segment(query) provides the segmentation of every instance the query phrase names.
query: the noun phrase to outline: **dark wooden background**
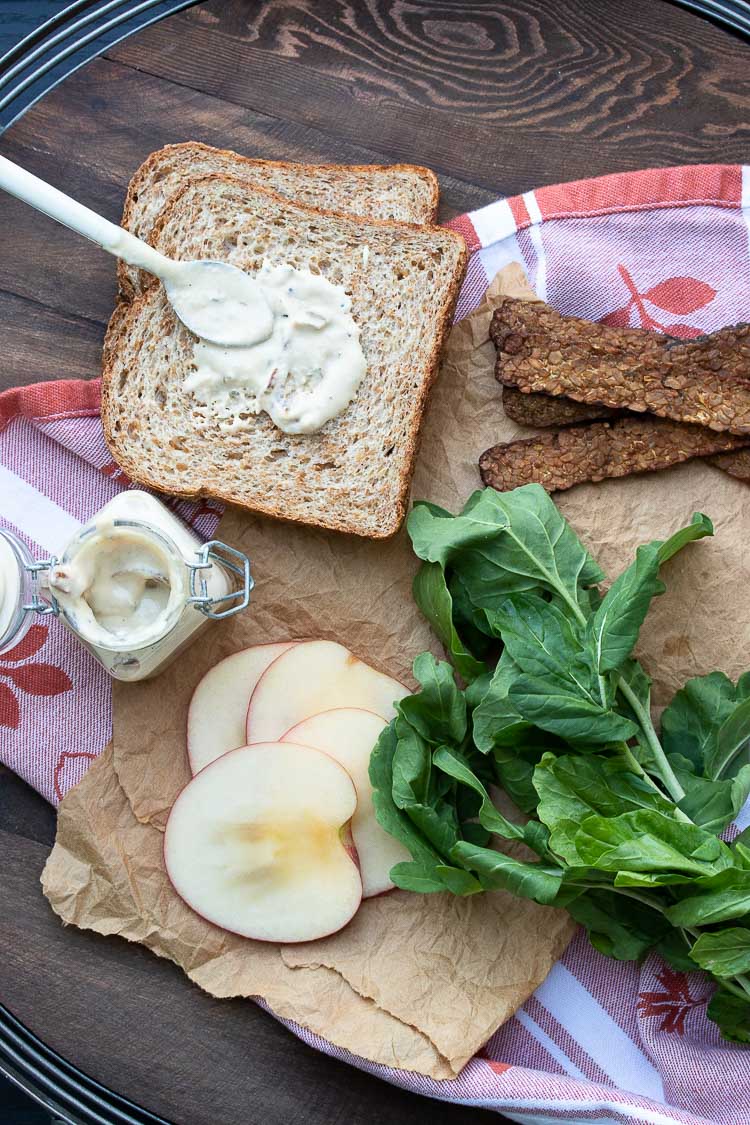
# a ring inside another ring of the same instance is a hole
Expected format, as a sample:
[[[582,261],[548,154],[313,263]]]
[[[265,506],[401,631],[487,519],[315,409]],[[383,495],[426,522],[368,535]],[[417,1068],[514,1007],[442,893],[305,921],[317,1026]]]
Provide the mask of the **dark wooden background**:
[[[464,0],[306,0],[269,3],[214,0],[138,34],[67,80],[2,137],[0,151],[117,220],[129,175],[149,151],[167,142],[193,138],[270,158],[352,162],[415,162],[430,165],[441,175],[443,218],[533,186],[619,170],[687,162],[742,161],[750,152],[750,47],[719,28],[660,0]],[[178,971],[142,950],[59,927],[41,896],[37,880],[54,835],[54,814],[40,799],[4,770],[0,785],[0,999],[35,1032],[90,1075],[171,1119],[189,1125],[441,1122],[491,1119],[481,1111],[422,1101],[309,1050],[251,1004],[214,1001],[187,983]],[[114,262],[103,253],[15,201],[0,199],[0,386],[65,377],[97,377],[102,336],[114,296]]]

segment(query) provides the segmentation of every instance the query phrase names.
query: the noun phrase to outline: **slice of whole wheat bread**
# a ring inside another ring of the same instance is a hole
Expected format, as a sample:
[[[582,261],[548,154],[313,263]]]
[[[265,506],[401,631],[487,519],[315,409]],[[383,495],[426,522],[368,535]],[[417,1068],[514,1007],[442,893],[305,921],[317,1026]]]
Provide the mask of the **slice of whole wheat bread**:
[[[194,337],[177,321],[159,284],[114,315],[105,345],[102,409],[103,428],[112,454],[133,481],[176,495],[213,497],[273,516],[374,538],[386,538],[396,532],[404,516],[423,411],[465,268],[467,253],[462,237],[448,230],[383,221],[365,221],[301,206],[229,176],[213,175],[189,183],[168,203],[153,232],[153,243],[163,254],[183,258],[220,258],[253,273],[266,259],[318,272],[349,293],[368,367],[353,403],[315,435],[293,436],[279,431],[265,414],[247,416],[240,432],[223,430],[209,408],[181,388],[191,368]]]
[[[129,184],[121,224],[144,241],[149,240],[156,218],[171,196],[190,180],[209,174],[231,174],[249,185],[272,191],[306,205],[363,217],[426,224],[435,222],[439,195],[438,179],[430,169],[412,165],[377,166],[314,165],[251,159],[230,150],[223,150],[192,141],[167,146],[151,154],[136,171]],[[150,277],[120,262],[117,269],[121,296],[128,301],[151,282]]]

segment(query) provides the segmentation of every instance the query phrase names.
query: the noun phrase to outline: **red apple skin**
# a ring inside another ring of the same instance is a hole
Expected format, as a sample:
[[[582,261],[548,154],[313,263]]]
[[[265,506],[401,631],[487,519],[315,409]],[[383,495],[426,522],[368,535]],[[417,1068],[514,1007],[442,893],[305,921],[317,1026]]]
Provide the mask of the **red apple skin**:
[[[249,734],[249,717],[251,705],[256,691],[260,683],[261,676],[252,693],[248,704],[246,719],[246,734]],[[382,673],[382,675],[386,675],[401,687],[404,689],[405,696],[412,694],[411,690],[404,684],[396,679],[395,677],[390,677],[388,673]],[[274,666],[280,658],[286,654],[282,653],[268,666],[263,675],[266,675],[269,670]],[[352,710],[368,710],[365,708],[352,708]],[[333,710],[337,708],[329,708],[325,710]],[[306,643],[303,641],[298,641],[297,643]],[[362,663],[367,663],[366,661],[362,660]],[[372,669],[375,671],[379,671],[379,669]],[[252,745],[252,743],[248,743],[248,745]],[[378,896],[370,896],[374,898]],[[293,726],[288,729],[293,729]],[[299,724],[292,724],[295,726]],[[361,659],[358,656],[357,659]],[[317,712],[322,713],[326,712]]]
[[[361,897],[353,913],[344,925],[328,932],[321,934],[307,942],[301,942],[295,939],[276,939],[271,941],[246,935],[218,924],[206,915],[202,914],[185,901],[171,882],[166,859],[166,839],[161,846],[165,872],[174,892],[180,899],[184,906],[195,915],[215,928],[248,941],[253,941],[264,944],[284,945],[289,944],[309,944],[341,932],[352,920],[356,915],[363,901]],[[345,846],[345,849],[359,871],[358,857],[353,847]]]
[[[186,753],[188,760],[188,766],[193,774],[189,750],[189,732],[191,711],[193,704],[193,700],[198,687],[204,677],[202,677],[194,690],[190,703],[188,706],[185,723],[186,739]],[[275,646],[280,643],[287,644],[289,648],[298,643],[304,643],[304,641],[296,640],[291,640],[288,642],[265,642],[265,643],[253,646],[247,646],[254,648],[266,648]],[[229,654],[216,664],[212,666],[213,667],[207,671],[211,671],[225,660],[227,660],[245,650],[238,650],[238,652]],[[257,685],[257,680],[248,698],[248,711],[251,697]],[[284,654],[282,651],[279,656]],[[208,674],[205,672],[204,676]],[[247,719],[245,724],[247,726]],[[277,657],[274,659],[278,659],[278,655]],[[240,746],[235,748],[241,748]]]
[[[394,885],[375,893],[368,895],[367,901],[379,897],[390,894],[399,889]],[[351,848],[352,856],[357,864],[358,868],[361,866],[358,855],[354,846],[351,831],[351,822],[348,822],[347,826],[349,838],[351,842]],[[282,742],[295,727],[301,724],[295,724],[278,740]],[[352,711],[362,711],[367,714],[376,714],[364,708],[351,708]],[[321,716],[328,712],[320,712]],[[325,751],[318,751],[324,754]],[[338,709],[328,709],[332,711]]]
[[[249,720],[250,707],[252,703],[252,699],[258,686],[259,680],[254,687],[249,699],[246,714],[246,720],[245,724],[246,728],[246,737],[248,732]],[[266,671],[275,665],[283,654],[282,652],[268,667]],[[305,643],[301,641],[297,643]],[[252,743],[248,743],[248,745],[252,745]]]
[[[340,830],[339,834],[344,848],[349,856],[355,864],[358,870],[361,870],[361,866],[358,853],[354,843],[351,828],[351,820],[345,823]],[[318,752],[325,753],[323,751]]]
[[[208,916],[194,909],[180,894],[171,879],[166,854],[167,830],[163,833],[162,854],[165,873],[175,893],[183,904],[194,914],[216,928],[249,941],[256,941],[265,945],[270,944],[284,945],[289,944],[308,944],[339,933],[350,923],[357,913],[363,901],[361,896],[350,917],[343,925],[325,933],[320,934],[309,942],[301,942],[295,939],[276,939],[272,941],[248,936],[219,924]],[[339,831],[344,849],[359,873],[359,858],[353,844],[351,833],[351,819],[342,825]],[[222,758],[250,748],[255,749],[269,744],[259,743],[254,745],[240,747],[228,752]],[[172,809],[175,805],[194,778],[191,778],[182,788],[175,799]],[[209,769],[220,759],[207,764],[199,773]],[[334,761],[336,760],[323,751],[315,751]],[[306,750],[311,748],[301,747]]]

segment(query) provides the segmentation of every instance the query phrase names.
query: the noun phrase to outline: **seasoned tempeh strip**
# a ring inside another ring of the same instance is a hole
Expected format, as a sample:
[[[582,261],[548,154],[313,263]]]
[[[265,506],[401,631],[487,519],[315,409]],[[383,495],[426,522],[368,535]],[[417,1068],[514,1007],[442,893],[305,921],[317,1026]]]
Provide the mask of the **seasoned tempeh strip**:
[[[628,328],[617,328],[572,317],[565,317],[543,303],[504,298],[493,315],[490,332],[498,351],[495,373],[499,382],[527,391],[569,396],[577,401],[642,412],[649,411],[660,416],[741,434],[750,434],[750,324],[724,328],[708,336],[688,341]]]
[[[634,415],[591,404],[579,403],[565,397],[555,397],[538,393],[524,393],[512,387],[504,386],[502,395],[503,407],[507,416],[520,425],[544,429],[603,419],[611,419],[626,416],[643,418],[644,426],[651,415]],[[737,479],[750,483],[750,449],[743,448],[735,452],[722,453],[705,458],[709,463]],[[658,426],[662,420],[653,418],[654,424]]]
[[[692,458],[734,449],[742,445],[743,438],[726,433],[721,434],[699,426],[686,425],[659,419],[628,416],[611,422],[598,422],[572,426],[536,437],[493,446],[480,456],[479,465],[483,483],[500,491],[507,491],[524,484],[538,483],[551,492],[567,489],[577,484],[661,469]]]
[[[507,416],[520,425],[544,429],[591,421],[621,417],[626,413],[592,403],[577,402],[564,396],[555,397],[547,394],[523,392],[512,386],[503,386],[502,391],[503,408]],[[750,483],[750,450],[743,449],[736,452],[721,453],[705,458],[709,463],[736,478]]]
[[[739,480],[750,482],[750,449],[745,448],[736,452],[719,454],[708,459],[711,464]]]
[[[650,419],[656,427],[663,421],[648,415],[637,415],[591,404],[579,403],[563,396],[555,397],[538,393],[524,393],[512,387],[504,386],[502,397],[505,414],[518,424],[541,429],[570,425],[590,421],[630,416],[641,418],[645,426]],[[735,452],[722,453],[705,458],[709,463],[736,478],[750,483],[750,449],[743,448]]]
[[[547,428],[555,426],[564,426],[581,422],[612,418],[618,416],[619,412],[608,407],[578,402],[566,397],[554,397],[549,395],[536,393],[525,393],[512,386],[502,386],[502,404],[506,415],[517,424],[537,428]]]

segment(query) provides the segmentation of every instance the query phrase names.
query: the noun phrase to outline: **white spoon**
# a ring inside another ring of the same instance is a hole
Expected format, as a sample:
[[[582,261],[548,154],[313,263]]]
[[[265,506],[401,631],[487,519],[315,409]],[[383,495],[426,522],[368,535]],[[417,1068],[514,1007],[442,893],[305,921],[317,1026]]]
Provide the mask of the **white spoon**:
[[[258,282],[238,268],[223,262],[210,260],[178,261],[168,258],[121,227],[111,222],[5,158],[0,156],[0,188],[87,238],[130,265],[147,271],[161,280],[174,311],[189,330],[203,339],[225,347],[249,346],[269,338],[273,327],[273,315]]]

